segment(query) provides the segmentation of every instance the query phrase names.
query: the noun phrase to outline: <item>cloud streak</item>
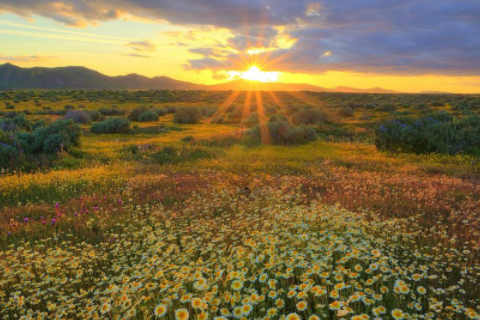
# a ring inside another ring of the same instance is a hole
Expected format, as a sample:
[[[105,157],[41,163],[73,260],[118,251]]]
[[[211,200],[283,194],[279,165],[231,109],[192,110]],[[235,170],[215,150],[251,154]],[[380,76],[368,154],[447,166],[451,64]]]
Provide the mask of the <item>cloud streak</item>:
[[[8,56],[0,55],[0,61],[5,62],[38,62],[47,61],[52,59],[55,57],[48,56],[30,55],[12,56]]]
[[[121,55],[131,57],[138,58],[151,58],[151,56],[140,54],[133,53],[129,53],[127,54],[123,54]]]
[[[151,52],[156,50],[157,45],[152,42],[148,40],[143,40],[139,41],[133,41],[126,44],[124,45],[136,51],[142,52],[146,51],[150,51]]]

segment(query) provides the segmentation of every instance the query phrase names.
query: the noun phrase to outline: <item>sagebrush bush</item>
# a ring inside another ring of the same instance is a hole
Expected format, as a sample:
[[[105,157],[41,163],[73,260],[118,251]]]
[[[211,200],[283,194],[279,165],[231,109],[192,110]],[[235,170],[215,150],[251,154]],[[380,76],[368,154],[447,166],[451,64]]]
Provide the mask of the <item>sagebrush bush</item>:
[[[202,115],[199,109],[194,107],[190,107],[192,108],[177,108],[174,117],[174,122],[180,124],[194,124],[198,123],[201,119]]]
[[[280,114],[276,114],[271,116],[270,117],[268,121],[269,122],[289,122],[288,118],[284,115]]]
[[[92,121],[101,121],[105,119],[105,116],[100,113],[99,111],[95,110],[91,111],[88,112],[88,113],[91,118]]]
[[[137,120],[140,122],[149,122],[158,121],[159,119],[159,114],[153,111],[147,111],[142,113],[141,113]]]
[[[252,127],[258,125],[260,121],[259,117],[257,113],[251,115],[247,118],[242,120],[241,123],[243,125],[248,127]]]
[[[23,113],[16,113],[14,117],[10,118],[0,119],[0,128],[4,131],[12,131],[19,130],[23,129],[29,131],[32,129],[32,124],[31,122],[27,120],[25,113],[21,112]]]
[[[427,153],[441,153],[452,154],[476,152],[480,145],[480,116],[476,115],[472,115],[461,119],[454,118],[450,115],[446,113],[438,113],[430,116],[421,118],[416,120],[408,119],[396,119],[385,123],[376,129],[375,145],[380,150],[398,152]]]
[[[119,134],[124,133],[128,133],[130,130],[130,121],[124,118],[110,118],[110,119],[100,122],[93,124],[90,129],[91,132],[97,134],[113,134],[117,133]]]
[[[147,112],[145,111],[149,110],[144,107],[141,107],[131,110],[127,118],[128,118],[128,120],[137,122],[142,113]]]
[[[158,116],[165,116],[167,114],[167,110],[162,108],[163,109],[156,109],[155,111],[157,112]]]
[[[296,125],[308,125],[315,124],[319,122],[324,122],[328,120],[328,116],[326,112],[314,109],[305,109],[307,110],[303,110],[296,113],[291,116],[292,123]]]
[[[82,110],[70,110],[66,112],[65,119],[72,119],[75,123],[79,123],[84,124],[91,122],[91,116],[86,112]]]
[[[36,126],[32,132],[18,131],[9,134],[0,129],[0,167],[8,167],[9,165],[18,161],[21,154],[30,155],[34,155],[42,153],[52,154],[61,151],[68,151],[71,147],[79,145],[80,129],[72,120],[58,120],[47,126],[43,125]]]
[[[13,146],[6,143],[1,140],[1,135],[2,131],[0,129],[0,168],[5,168],[9,166],[14,162],[15,162],[19,154],[18,150]]]
[[[291,145],[304,144],[316,140],[317,137],[314,129],[305,125],[295,126],[287,122],[270,122],[263,124],[261,124],[247,131],[246,135],[258,143],[266,142],[270,142],[275,145]],[[267,141],[263,140],[267,139]]]
[[[79,145],[80,135],[80,128],[71,120],[58,120],[47,126],[41,126],[34,129],[31,133],[23,132],[18,133],[16,137],[23,151],[28,154],[49,153],[54,153],[63,150],[68,151],[71,147]]]
[[[338,115],[342,117],[353,117],[354,115],[354,110],[352,108],[348,107],[343,107],[338,110]]]
[[[126,110],[115,109],[113,109],[102,108],[98,110],[102,115],[107,116],[115,116],[124,115],[126,114]]]

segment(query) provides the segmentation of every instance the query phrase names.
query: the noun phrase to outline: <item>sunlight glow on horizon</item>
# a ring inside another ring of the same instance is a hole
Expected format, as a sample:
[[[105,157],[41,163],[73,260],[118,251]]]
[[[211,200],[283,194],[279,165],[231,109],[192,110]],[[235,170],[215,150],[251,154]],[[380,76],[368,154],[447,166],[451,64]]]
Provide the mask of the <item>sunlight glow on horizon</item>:
[[[278,81],[278,78],[281,72],[270,72],[260,71],[262,70],[255,65],[251,67],[246,71],[242,72],[236,71],[228,71],[229,80],[240,79],[263,82],[274,82]]]

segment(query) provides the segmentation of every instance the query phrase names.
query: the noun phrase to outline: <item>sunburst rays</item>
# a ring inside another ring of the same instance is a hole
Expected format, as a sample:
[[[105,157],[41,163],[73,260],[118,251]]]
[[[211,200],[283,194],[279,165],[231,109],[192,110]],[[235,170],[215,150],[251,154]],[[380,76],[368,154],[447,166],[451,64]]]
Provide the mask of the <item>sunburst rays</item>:
[[[217,118],[218,117],[223,117],[225,113],[228,109],[235,101],[239,95],[241,91],[233,91],[227,99],[217,110],[212,116],[207,119],[206,123],[211,123],[213,119]]]
[[[259,120],[260,131],[262,143],[267,144],[271,144],[271,138],[269,130],[267,124],[266,114],[265,111],[262,98],[262,93],[256,89],[255,94],[255,101],[256,103]]]

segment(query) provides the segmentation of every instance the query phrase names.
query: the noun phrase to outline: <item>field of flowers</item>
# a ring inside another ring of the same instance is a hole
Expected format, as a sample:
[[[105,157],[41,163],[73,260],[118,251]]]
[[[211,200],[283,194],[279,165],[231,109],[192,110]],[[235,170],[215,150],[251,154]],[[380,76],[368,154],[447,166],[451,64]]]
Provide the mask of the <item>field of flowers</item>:
[[[75,235],[61,241],[55,234],[35,243],[27,242],[3,251],[1,286],[2,290],[1,313],[8,318],[63,318],[212,319],[423,319],[479,319],[476,311],[480,301],[478,282],[479,268],[471,264],[471,251],[456,249],[454,241],[425,245],[436,238],[435,232],[425,231],[415,218],[393,218],[384,220],[372,213],[351,212],[336,206],[326,206],[316,201],[303,202],[302,186],[288,179],[276,187],[265,187],[261,181],[249,190],[216,188],[204,194],[194,194],[179,207],[167,208],[158,202],[149,204],[122,203],[117,210],[130,211],[129,217],[117,223],[116,230],[108,234],[108,241],[91,245]],[[101,216],[103,209],[98,209],[91,216]],[[85,218],[87,223],[97,218]]]
[[[137,127],[164,126],[173,129],[155,133],[148,132],[96,135],[87,132],[89,124],[83,125],[79,149],[74,152],[60,152],[54,162],[36,170],[0,169],[0,319],[123,319],[214,320],[257,319],[271,320],[480,319],[480,160],[470,155],[408,154],[379,152],[368,139],[327,138],[300,145],[252,145],[242,142],[243,127],[230,123],[173,124],[173,115],[167,114],[152,124],[139,123]],[[212,100],[207,93],[184,93],[184,99]],[[93,109],[102,109],[102,102],[82,102]],[[332,95],[329,101],[339,103],[346,99]],[[358,121],[350,118],[345,124],[351,125]],[[374,117],[384,117],[380,110]]]

